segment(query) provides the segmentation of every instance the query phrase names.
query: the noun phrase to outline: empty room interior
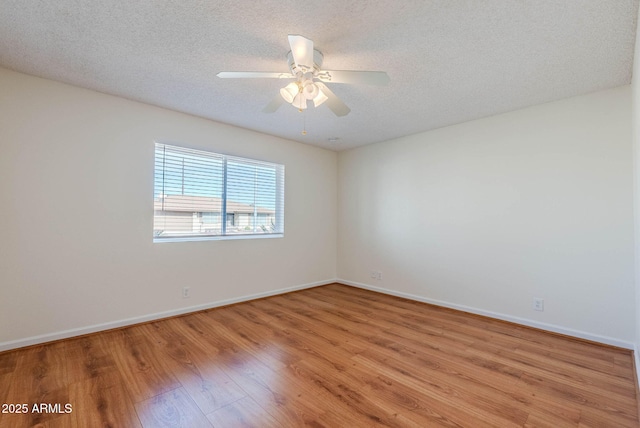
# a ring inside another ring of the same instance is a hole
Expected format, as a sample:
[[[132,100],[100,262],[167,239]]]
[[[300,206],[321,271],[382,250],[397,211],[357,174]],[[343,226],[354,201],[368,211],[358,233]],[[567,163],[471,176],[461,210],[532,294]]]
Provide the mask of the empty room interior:
[[[640,334],[640,106],[638,0],[532,1],[264,1],[102,2],[3,0],[0,9],[0,427],[346,427],[392,426],[397,427],[637,427]]]

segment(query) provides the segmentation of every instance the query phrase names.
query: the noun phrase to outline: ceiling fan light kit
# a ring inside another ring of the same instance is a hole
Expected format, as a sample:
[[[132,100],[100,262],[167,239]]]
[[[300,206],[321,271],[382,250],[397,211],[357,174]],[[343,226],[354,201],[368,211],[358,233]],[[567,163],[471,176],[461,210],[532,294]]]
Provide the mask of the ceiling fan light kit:
[[[314,48],[313,41],[299,35],[289,35],[288,39],[290,47],[287,57],[290,73],[270,72],[220,72],[216,75],[221,78],[286,78],[295,80],[279,90],[280,94],[262,110],[267,113],[273,113],[279,108],[283,100],[297,108],[301,111],[307,108],[307,102],[311,100],[316,108],[326,102],[329,109],[338,117],[345,116],[352,110],[321,82],[355,84],[386,85],[389,81],[389,77],[385,72],[377,71],[321,70],[324,57],[322,53]]]
[[[302,84],[302,88],[304,96],[307,100],[312,100],[317,97],[320,91],[317,86],[313,83],[311,79],[306,79]]]
[[[306,98],[301,94],[303,93],[298,93],[294,98],[292,104],[291,102],[292,105],[300,110],[303,110],[307,108],[307,102]]]
[[[282,88],[280,89],[280,93],[282,97],[285,101],[289,103],[293,103],[295,97],[299,92],[299,88],[297,84],[296,83],[298,82],[293,82]]]
[[[280,89],[280,94],[285,101],[293,105],[300,110],[307,109],[307,101],[312,101],[315,107],[317,107],[327,100],[328,98],[312,80],[313,79],[308,77],[301,81],[300,79],[295,82],[292,82]]]
[[[329,99],[328,98],[319,88],[318,90],[318,94],[313,99],[314,107],[317,107]]]

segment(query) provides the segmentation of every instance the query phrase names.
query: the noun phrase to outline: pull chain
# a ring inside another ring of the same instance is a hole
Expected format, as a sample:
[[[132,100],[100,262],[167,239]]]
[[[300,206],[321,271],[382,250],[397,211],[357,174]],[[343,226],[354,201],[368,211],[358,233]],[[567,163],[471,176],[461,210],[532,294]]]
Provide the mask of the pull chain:
[[[307,135],[306,126],[306,111],[303,111],[303,129],[301,133],[303,135]]]

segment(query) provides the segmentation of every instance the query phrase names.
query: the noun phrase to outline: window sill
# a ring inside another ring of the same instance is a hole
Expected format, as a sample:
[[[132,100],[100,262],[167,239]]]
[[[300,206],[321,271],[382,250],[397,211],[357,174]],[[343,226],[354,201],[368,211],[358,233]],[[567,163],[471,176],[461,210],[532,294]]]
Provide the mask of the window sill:
[[[257,239],[283,238],[285,234],[281,233],[275,233],[271,234],[244,234],[236,235],[214,236],[195,236],[173,237],[153,237],[153,243],[180,242],[210,241],[238,240]]]

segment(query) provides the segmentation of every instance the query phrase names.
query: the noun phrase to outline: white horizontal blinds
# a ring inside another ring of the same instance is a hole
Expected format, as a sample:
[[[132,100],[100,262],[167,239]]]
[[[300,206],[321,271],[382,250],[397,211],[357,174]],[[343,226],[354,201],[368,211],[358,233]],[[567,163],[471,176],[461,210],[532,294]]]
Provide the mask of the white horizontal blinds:
[[[284,167],[280,165],[234,157],[227,157],[227,198],[226,202],[227,220],[226,235],[247,234],[270,234],[283,232],[283,207],[282,200]]]
[[[219,235],[223,232],[221,220],[224,162],[223,155],[162,144],[156,144],[155,151],[154,210],[154,237],[170,237],[201,236]]]
[[[284,166],[260,161],[217,154],[162,144],[156,144],[155,156],[154,207],[154,236],[156,240],[185,237],[189,238],[225,235],[251,235],[282,234],[284,230]]]

